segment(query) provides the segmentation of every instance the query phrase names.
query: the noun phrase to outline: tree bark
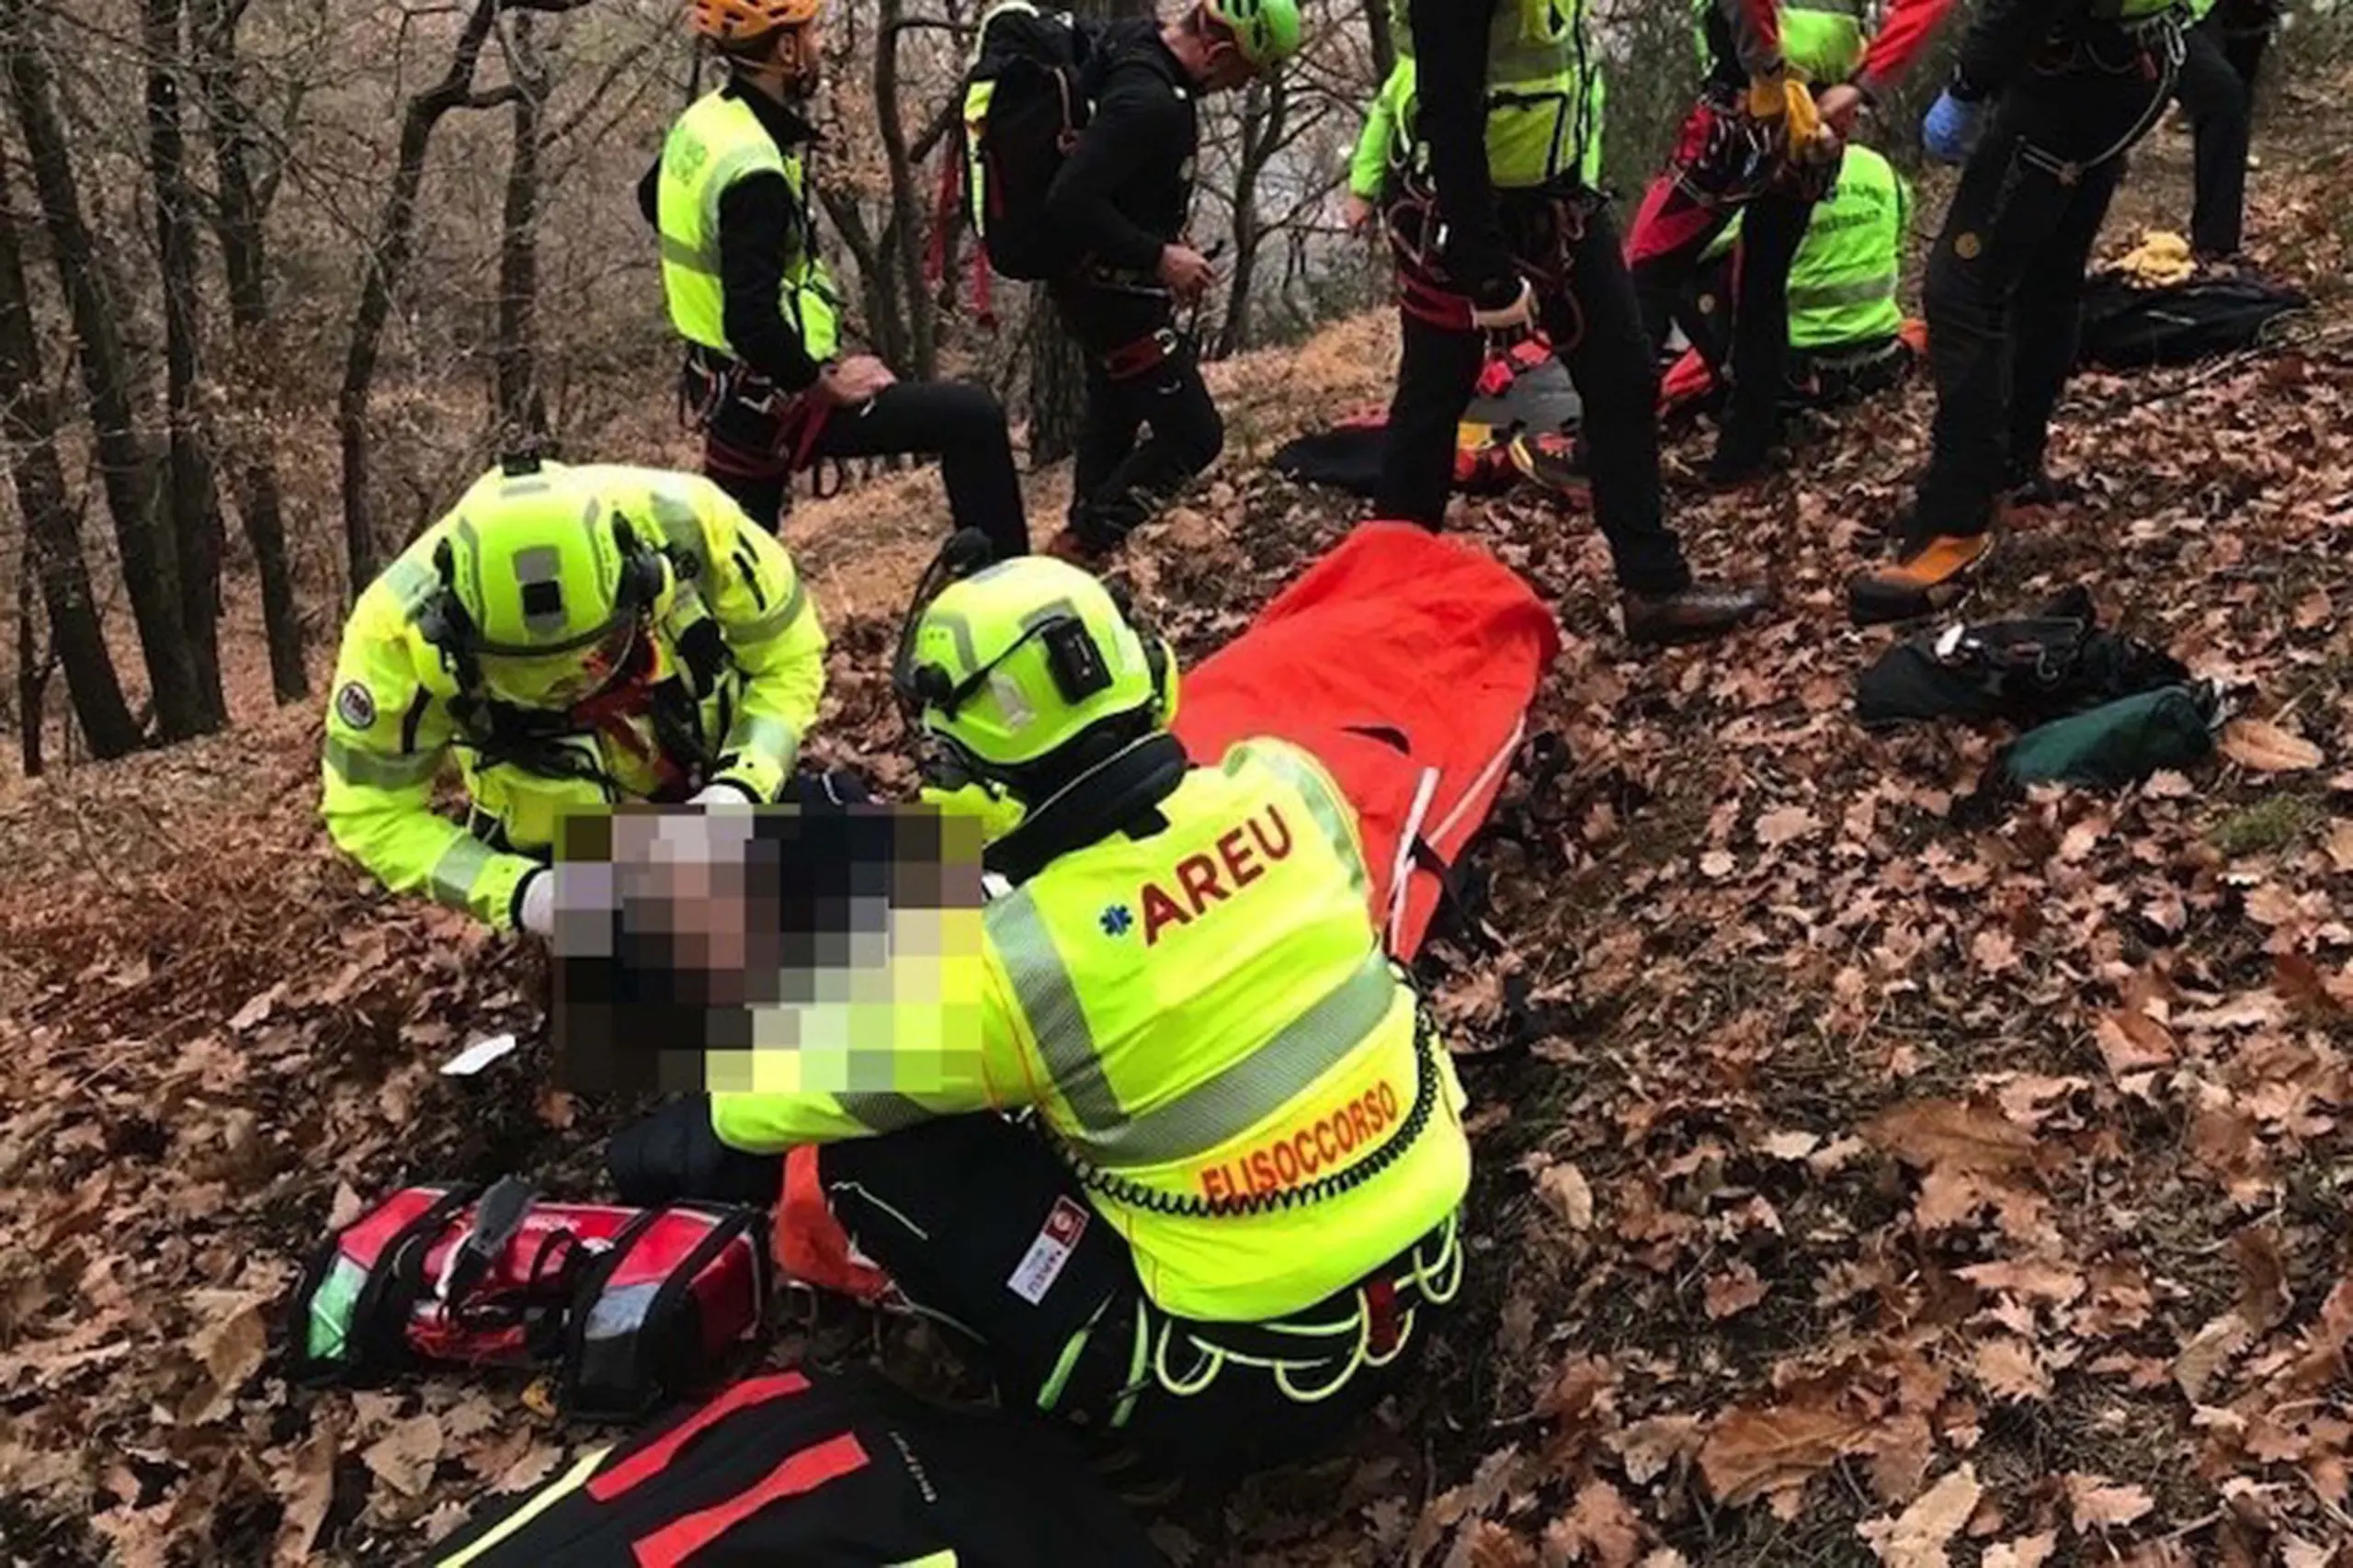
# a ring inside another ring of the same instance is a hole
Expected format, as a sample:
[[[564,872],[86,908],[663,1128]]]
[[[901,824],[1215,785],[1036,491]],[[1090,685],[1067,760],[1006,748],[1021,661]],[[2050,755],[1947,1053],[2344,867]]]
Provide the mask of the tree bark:
[[[133,412],[134,374],[120,332],[121,305],[107,283],[94,235],[86,222],[54,94],[45,41],[35,34],[28,0],[0,0],[0,52],[61,285],[67,301],[94,430],[94,442],[150,686],[152,706],[164,739],[180,739],[205,732],[205,708],[182,620],[176,540],[157,513],[153,460],[138,433]]]
[[[18,509],[25,524],[22,611],[35,582],[51,629],[51,656],[63,664],[74,712],[95,757],[117,757],[139,747],[142,737],[125,699],[108,645],[58,449],[58,415],[50,397],[31,313],[28,282],[6,189],[0,187],[0,443],[5,441]],[[49,658],[33,658],[29,615],[20,615],[20,692],[27,773],[40,771],[41,694]]]
[[[870,230],[857,196],[818,184],[817,195],[835,230],[857,264],[867,338],[876,354],[887,363],[903,369],[911,364],[911,342],[897,287],[897,267],[886,253],[891,239],[887,233],[879,241]]]
[[[1259,177],[1283,142],[1288,119],[1289,97],[1285,82],[1279,76],[1262,90],[1255,89],[1243,115],[1232,212],[1234,260],[1228,283],[1227,306],[1214,350],[1214,358],[1226,358],[1246,347],[1251,326],[1253,282],[1265,233],[1258,209],[1256,187]]]
[[[516,17],[506,58],[519,95],[514,100],[510,163],[505,189],[495,349],[495,403],[501,452],[539,451],[547,437],[547,411],[538,372],[536,315],[540,285],[538,231],[541,190],[540,158],[545,103],[550,87],[546,68],[532,48],[530,14]]]
[[[17,589],[17,708],[19,712],[20,766],[24,778],[38,778],[44,769],[42,744],[46,685],[52,663],[40,650],[35,630],[38,602],[33,580],[38,568],[34,561],[31,536],[28,533],[21,557]]]
[[[184,51],[181,0],[143,0],[142,17],[150,173],[154,191],[166,345],[168,510],[178,558],[178,585],[182,624],[195,671],[203,729],[217,730],[227,722],[218,642],[222,523],[208,426],[198,403],[201,323],[197,280],[197,237],[188,180],[178,76]]]
[[[873,80],[875,109],[890,181],[892,205],[892,262],[900,279],[894,292],[904,305],[914,377],[928,381],[938,374],[935,325],[924,278],[923,217],[905,128],[901,119],[899,97],[899,43],[904,28],[899,25],[904,0],[880,0],[881,26],[876,39]]]
[[[273,326],[264,224],[267,202],[253,169],[258,134],[252,110],[237,92],[237,27],[244,9],[244,0],[192,0],[190,15],[197,77],[217,175],[214,230],[228,283],[232,332],[233,382],[249,413],[267,403],[260,373],[271,362]],[[277,468],[265,437],[249,443],[238,462],[238,510],[260,585],[274,697],[282,704],[309,696],[299,601],[288,551],[282,498]]]

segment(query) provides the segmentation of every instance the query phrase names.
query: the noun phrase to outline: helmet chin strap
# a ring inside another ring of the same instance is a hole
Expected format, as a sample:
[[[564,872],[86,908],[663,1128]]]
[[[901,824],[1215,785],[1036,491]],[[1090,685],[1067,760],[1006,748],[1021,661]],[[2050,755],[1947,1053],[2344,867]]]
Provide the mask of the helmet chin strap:
[[[1156,807],[1181,783],[1191,764],[1180,742],[1165,731],[1155,728],[1087,767],[1029,810],[1010,834],[984,849],[983,865],[1018,885],[1061,856],[1094,844],[1122,829],[1154,831],[1161,824]]]

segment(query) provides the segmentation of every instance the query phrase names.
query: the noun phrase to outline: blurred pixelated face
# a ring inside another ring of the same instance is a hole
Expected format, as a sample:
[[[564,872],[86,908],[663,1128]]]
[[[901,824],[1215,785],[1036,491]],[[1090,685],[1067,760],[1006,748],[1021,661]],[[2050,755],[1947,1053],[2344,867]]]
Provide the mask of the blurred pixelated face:
[[[981,890],[979,826],[966,816],[921,808],[854,808],[813,813],[779,807],[719,813],[629,809],[569,824],[558,871],[556,1033],[559,1072],[568,1088],[920,1093],[956,1053],[977,1050]]]

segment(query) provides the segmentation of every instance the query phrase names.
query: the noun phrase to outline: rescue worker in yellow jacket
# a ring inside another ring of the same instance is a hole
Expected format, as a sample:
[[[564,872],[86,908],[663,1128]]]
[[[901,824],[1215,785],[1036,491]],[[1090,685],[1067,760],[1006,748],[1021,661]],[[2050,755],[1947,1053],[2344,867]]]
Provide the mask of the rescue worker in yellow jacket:
[[[658,235],[667,313],[687,351],[681,391],[688,422],[705,440],[704,468],[756,521],[774,532],[787,506],[793,475],[819,461],[907,453],[938,457],[949,511],[959,525],[986,531],[1001,557],[1028,551],[1027,523],[1004,408],[983,386],[956,382],[903,382],[876,357],[845,352],[841,290],[819,252],[809,150],[821,139],[805,111],[823,77],[819,29],[824,0],[688,0],[689,25],[726,65],[726,79],[681,115],[637,188],[641,213]]]
[[[1037,556],[963,574],[938,568],[904,631],[895,677],[902,701],[939,752],[933,774],[1011,801],[1022,815],[983,855],[1000,891],[978,913],[974,1047],[905,1062],[904,1093],[721,1092],[682,1100],[614,1140],[609,1163],[628,1199],[776,1190],[778,1154],[812,1142],[834,1216],[915,1306],[961,1326],[980,1342],[1006,1397],[1110,1435],[1162,1474],[1225,1476],[1304,1457],[1398,1387],[1430,1313],[1454,1298],[1461,1271],[1458,1216],[1471,1173],[1459,1082],[1414,992],[1385,954],[1370,914],[1362,846],[1352,808],[1316,760],[1281,741],[1249,741],[1197,767],[1167,728],[1176,680],[1166,645],[1139,631],[1106,585],[1074,565]]]
[[[324,733],[323,812],[334,840],[395,892],[424,892],[496,927],[550,934],[556,900],[549,865],[563,815],[626,801],[768,802],[786,791],[824,689],[826,639],[804,585],[784,549],[706,478],[617,465],[568,467],[523,458],[485,475],[364,590],[345,631]],[[435,784],[453,762],[469,801],[462,824],[434,811]]]

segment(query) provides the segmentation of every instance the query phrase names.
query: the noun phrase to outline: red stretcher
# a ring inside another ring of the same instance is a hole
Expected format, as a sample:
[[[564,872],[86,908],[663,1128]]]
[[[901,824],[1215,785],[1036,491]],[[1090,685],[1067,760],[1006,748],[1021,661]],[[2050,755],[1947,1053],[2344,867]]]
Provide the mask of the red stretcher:
[[[1443,875],[1486,819],[1526,732],[1527,715],[1541,676],[1561,648],[1552,612],[1522,578],[1477,547],[1400,522],[1363,524],[1283,590],[1242,636],[1185,675],[1175,731],[1197,763],[1214,763],[1233,743],[1259,735],[1289,740],[1318,756],[1358,808],[1371,878],[1371,910],[1393,955],[1410,960],[1425,937],[1443,892]]]

